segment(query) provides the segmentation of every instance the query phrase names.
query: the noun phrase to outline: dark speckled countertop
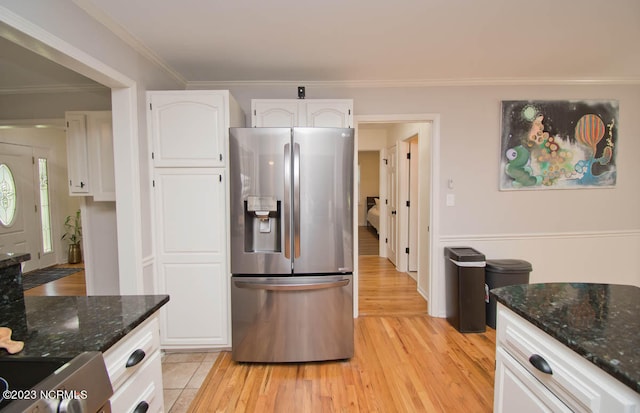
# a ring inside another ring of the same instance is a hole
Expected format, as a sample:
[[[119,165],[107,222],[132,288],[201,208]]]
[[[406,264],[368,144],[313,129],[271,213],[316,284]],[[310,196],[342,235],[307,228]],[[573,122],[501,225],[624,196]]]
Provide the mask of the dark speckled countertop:
[[[0,305],[0,326],[12,327],[13,333],[12,339],[26,342],[24,350],[16,355],[9,355],[4,349],[0,349],[0,358],[34,358],[47,357],[53,359],[70,359],[85,351],[106,351],[129,332],[153,314],[169,300],[168,295],[139,295],[135,296],[91,296],[25,297],[24,299]]]
[[[553,337],[640,394],[640,288],[633,286],[602,284],[572,283],[550,283],[517,285],[498,288],[491,291],[499,302]]]

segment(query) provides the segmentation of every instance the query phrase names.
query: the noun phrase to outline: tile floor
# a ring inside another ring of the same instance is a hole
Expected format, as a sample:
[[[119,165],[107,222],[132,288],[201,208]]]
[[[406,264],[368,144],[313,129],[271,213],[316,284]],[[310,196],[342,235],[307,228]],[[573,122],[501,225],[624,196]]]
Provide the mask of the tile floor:
[[[164,398],[165,412],[170,413],[180,413],[187,412],[190,405],[217,358],[219,353],[215,352],[167,352],[162,355],[163,390]]]

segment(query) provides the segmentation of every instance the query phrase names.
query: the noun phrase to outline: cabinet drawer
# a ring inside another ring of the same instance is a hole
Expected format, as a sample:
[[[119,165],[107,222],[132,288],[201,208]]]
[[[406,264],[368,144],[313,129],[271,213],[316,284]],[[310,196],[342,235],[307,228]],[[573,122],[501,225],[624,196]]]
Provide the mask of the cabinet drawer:
[[[160,356],[160,351],[155,351],[139,370],[136,375],[122,385],[115,393],[110,400],[112,412],[132,413],[139,406],[148,405],[146,412],[151,413],[162,412],[164,407],[161,378],[162,376]]]
[[[144,366],[148,361],[147,359],[159,349],[159,326],[158,317],[154,316],[137,327],[125,337],[126,338],[117,343],[104,354],[105,363],[114,389],[115,391],[129,377],[134,374]],[[126,366],[130,358],[136,358],[137,355],[140,360],[130,367]]]
[[[587,412],[615,411],[628,413],[637,412],[637,404],[640,397],[621,383],[550,336],[509,310],[500,305],[498,317],[498,348],[502,347],[530,373],[574,411]],[[552,374],[546,374],[534,367],[530,359],[533,355],[539,355],[546,361],[551,369]]]

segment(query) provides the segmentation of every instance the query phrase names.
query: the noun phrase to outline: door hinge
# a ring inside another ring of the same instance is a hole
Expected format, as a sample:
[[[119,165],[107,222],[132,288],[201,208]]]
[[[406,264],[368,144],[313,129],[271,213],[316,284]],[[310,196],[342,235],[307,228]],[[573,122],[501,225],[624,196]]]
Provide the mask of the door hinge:
[[[35,158],[36,157],[32,156],[32,165],[35,165]]]
[[[221,154],[219,154],[219,160],[222,161],[223,159],[223,155]]]
[[[388,205],[388,199],[385,199],[385,205]]]
[[[408,201],[410,200],[406,201],[406,207],[410,207],[410,201]]]
[[[155,189],[155,180],[152,180],[152,185]]]
[[[388,238],[385,238],[385,243],[388,243]]]
[[[407,153],[406,155],[406,159],[410,160],[411,158],[411,153]]]
[[[409,248],[405,248],[405,253],[408,254],[409,254]]]
[[[42,258],[41,257],[41,255],[39,251],[37,254],[38,255],[38,259]]]
[[[222,175],[219,175],[219,182],[222,182]]]
[[[152,110],[152,103],[149,103],[150,110]]]
[[[388,159],[384,158],[383,157],[384,164],[387,165],[388,165]]]
[[[38,205],[37,204],[35,205],[34,206],[35,213],[39,212],[38,211]]]
[[[151,157],[153,161],[155,159],[155,155],[154,152],[151,152]]]
[[[351,109],[348,110],[348,115],[351,115]]]
[[[254,116],[257,116],[257,110],[254,109],[254,114],[253,112]]]

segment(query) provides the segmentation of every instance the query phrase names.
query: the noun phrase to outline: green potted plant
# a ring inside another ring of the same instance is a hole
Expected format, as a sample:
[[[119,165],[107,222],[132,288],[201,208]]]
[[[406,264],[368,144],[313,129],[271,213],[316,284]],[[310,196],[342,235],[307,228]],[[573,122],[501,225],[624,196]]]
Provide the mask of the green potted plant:
[[[81,211],[77,210],[75,214],[67,216],[64,223],[65,232],[60,239],[69,241],[68,260],[68,264],[74,264],[82,262],[82,256],[80,247],[80,243],[82,239]]]

